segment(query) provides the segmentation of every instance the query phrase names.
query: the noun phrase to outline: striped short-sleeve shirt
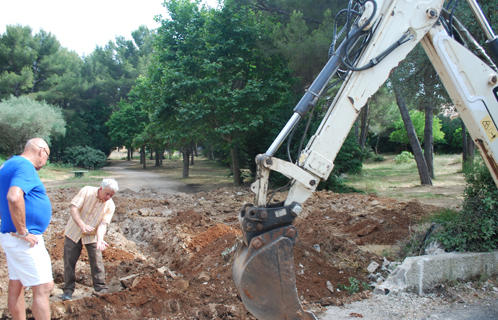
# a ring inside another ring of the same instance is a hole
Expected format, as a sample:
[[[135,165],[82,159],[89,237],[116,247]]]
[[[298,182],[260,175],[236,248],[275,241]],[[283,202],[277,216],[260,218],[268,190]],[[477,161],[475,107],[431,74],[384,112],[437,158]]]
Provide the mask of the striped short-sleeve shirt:
[[[94,227],[94,231],[87,233],[82,233],[82,231],[71,216],[65,230],[65,235],[76,243],[81,239],[83,244],[93,243],[97,242],[97,237],[96,233],[98,225],[103,221],[110,223],[115,210],[115,205],[112,198],[105,202],[101,201],[98,197],[98,188],[96,187],[87,186],[82,188],[77,195],[72,199],[71,204],[77,207],[81,218],[84,223],[93,227]]]

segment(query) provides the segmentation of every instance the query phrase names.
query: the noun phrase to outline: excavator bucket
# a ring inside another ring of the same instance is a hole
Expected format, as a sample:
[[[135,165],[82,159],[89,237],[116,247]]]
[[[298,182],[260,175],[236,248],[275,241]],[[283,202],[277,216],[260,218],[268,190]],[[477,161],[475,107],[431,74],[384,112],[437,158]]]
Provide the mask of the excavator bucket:
[[[297,234],[296,228],[289,226],[272,230],[253,238],[248,246],[244,242],[235,259],[233,269],[233,278],[246,309],[252,313],[259,320],[293,319],[306,320],[316,320],[315,316],[311,313],[303,310],[298,298],[294,271],[293,248]]]

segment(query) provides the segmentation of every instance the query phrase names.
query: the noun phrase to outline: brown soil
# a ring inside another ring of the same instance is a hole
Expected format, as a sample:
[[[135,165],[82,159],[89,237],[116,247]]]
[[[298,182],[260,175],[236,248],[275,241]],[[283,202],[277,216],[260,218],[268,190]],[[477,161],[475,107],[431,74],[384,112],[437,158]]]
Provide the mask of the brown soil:
[[[91,296],[91,278],[86,252],[77,266],[77,288],[72,301],[61,301],[63,278],[62,250],[63,246],[63,230],[69,216],[68,202],[80,189],[71,187],[47,190],[53,206],[53,220],[45,235],[46,244],[51,256],[56,287],[51,298],[52,319],[255,319],[245,310],[232,279],[232,266],[236,244],[242,240],[236,215],[244,203],[253,201],[253,196],[248,188],[221,188],[207,192],[166,194],[142,190],[138,192],[127,189],[119,192],[114,198],[117,210],[109,227],[106,240],[111,245],[104,251],[104,256],[110,293],[97,298]],[[397,244],[408,236],[417,220],[439,208],[416,201],[401,202],[394,199],[362,194],[337,194],[330,192],[316,192],[305,204],[305,208],[294,224],[299,232],[299,239],[294,249],[294,260],[298,293],[305,308],[320,313],[326,305],[340,305],[368,297],[370,293],[361,289],[359,293],[352,295],[344,290],[331,292],[326,286],[329,281],[335,289],[340,284],[349,285],[349,278],[353,277],[363,282],[368,282],[366,268],[373,260],[382,265],[384,258],[379,251]],[[0,254],[0,319],[10,319],[6,304],[8,279],[5,257]],[[389,260],[394,260],[392,251],[387,251]],[[281,195],[273,201],[282,201],[286,195]]]

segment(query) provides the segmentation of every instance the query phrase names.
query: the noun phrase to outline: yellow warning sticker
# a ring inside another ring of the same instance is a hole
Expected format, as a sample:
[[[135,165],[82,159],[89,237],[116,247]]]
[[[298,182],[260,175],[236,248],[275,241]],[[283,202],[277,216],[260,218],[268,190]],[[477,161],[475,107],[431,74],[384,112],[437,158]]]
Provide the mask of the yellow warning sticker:
[[[481,120],[481,124],[489,139],[491,143],[492,142],[497,138],[498,138],[498,131],[494,124],[489,115],[488,115],[483,119]]]

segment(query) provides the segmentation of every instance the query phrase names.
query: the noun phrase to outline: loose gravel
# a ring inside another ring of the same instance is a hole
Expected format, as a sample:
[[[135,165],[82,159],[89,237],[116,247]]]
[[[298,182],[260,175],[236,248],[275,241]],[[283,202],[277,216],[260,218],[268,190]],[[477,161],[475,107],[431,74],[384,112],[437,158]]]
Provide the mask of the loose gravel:
[[[327,307],[325,312],[318,314],[318,320],[349,320],[353,319],[378,320],[396,319],[415,320],[435,319],[444,320],[489,320],[498,319],[498,289],[494,280],[489,280],[485,282],[469,282],[450,287],[440,285],[434,292],[422,296],[412,293],[392,292],[388,295],[373,295],[368,299],[339,307]]]

